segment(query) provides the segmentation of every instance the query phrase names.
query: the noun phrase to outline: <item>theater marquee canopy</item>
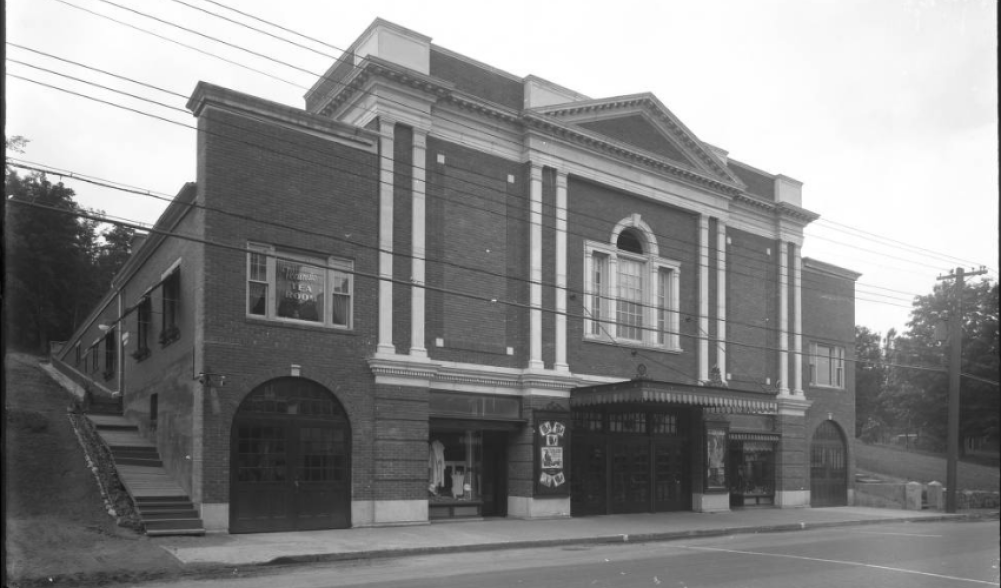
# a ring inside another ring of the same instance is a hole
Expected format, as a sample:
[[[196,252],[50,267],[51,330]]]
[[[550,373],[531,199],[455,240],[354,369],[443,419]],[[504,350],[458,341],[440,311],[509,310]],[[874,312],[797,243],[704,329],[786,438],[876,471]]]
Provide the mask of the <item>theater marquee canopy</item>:
[[[711,412],[728,413],[774,413],[778,410],[775,392],[756,392],[732,390],[724,387],[693,385],[641,379],[635,379],[630,381],[575,388],[571,391],[570,406],[576,408],[595,406],[626,404],[657,404],[699,406],[707,409]]]

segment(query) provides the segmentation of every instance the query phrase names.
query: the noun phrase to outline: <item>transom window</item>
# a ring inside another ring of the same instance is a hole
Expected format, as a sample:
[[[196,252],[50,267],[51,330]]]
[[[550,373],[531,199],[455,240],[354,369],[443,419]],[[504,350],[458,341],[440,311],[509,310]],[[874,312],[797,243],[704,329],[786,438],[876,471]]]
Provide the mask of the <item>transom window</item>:
[[[352,328],[353,287],[352,262],[337,258],[306,255],[265,245],[250,244],[247,265],[247,314],[268,319],[341,328]]]
[[[656,241],[651,229],[636,214],[619,223],[608,243],[589,241],[585,243],[585,291],[585,339],[610,341],[680,350],[678,300],[680,277],[680,263],[659,257]]]
[[[837,388],[844,388],[844,347],[814,343],[811,345],[810,362],[810,383],[815,386]]]

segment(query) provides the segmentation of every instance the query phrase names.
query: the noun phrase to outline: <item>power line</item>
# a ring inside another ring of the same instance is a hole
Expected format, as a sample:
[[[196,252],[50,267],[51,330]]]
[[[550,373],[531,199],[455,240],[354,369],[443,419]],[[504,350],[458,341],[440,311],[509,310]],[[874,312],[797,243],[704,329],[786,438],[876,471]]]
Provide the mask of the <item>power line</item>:
[[[850,231],[866,236],[863,237],[875,243],[879,243],[884,241],[896,244],[895,247],[903,250],[907,249],[911,249],[924,254],[929,254],[939,258],[949,263],[959,263],[973,266],[978,264],[956,257],[924,248],[870,232],[825,218],[821,218],[817,220],[821,224],[833,225],[835,227],[842,227],[833,229],[846,233]],[[994,273],[998,273],[997,269],[987,268],[992,270]]]
[[[173,201],[173,197],[163,194],[157,194],[149,190],[115,183],[70,171],[44,167],[12,157],[12,166],[22,169],[65,177],[108,188],[169,202]],[[413,260],[414,255],[385,250],[377,246],[372,246],[345,238],[288,225],[269,220],[263,220],[247,215],[227,211],[219,208],[191,202],[188,207],[220,213],[229,216],[265,225],[306,234],[348,244],[354,246]],[[556,283],[534,281],[528,278],[522,278],[434,258],[424,258],[429,262],[524,283],[530,285],[539,285],[545,287],[557,288]],[[779,329],[727,318],[726,323],[762,330],[768,333],[784,333]],[[696,319],[716,318],[678,310],[668,310],[679,315]],[[642,303],[635,303],[641,308],[656,311],[665,310],[660,307]],[[565,287],[566,292],[573,294],[577,291],[573,288]],[[657,330],[652,327],[638,327],[643,331]],[[585,303],[584,310],[589,312]]]
[[[267,32],[218,14],[191,5],[181,0],[171,0],[171,1],[182,4],[191,8],[230,22],[276,39],[278,39],[322,56],[330,58],[335,60],[335,64],[344,62],[347,56],[347,50],[336,46],[302,34],[295,31],[279,25],[275,23],[235,9],[215,0],[202,0],[217,6],[221,7],[257,21],[277,28],[284,31],[310,40],[330,48],[341,52],[341,57],[336,57],[328,54]],[[857,246],[841,242],[820,237],[822,239],[864,251],[871,251]],[[883,254],[890,258],[911,263],[922,263],[911,260]],[[318,79],[322,81],[330,81],[329,76],[323,75],[317,75]],[[945,254],[937,254],[926,249],[918,248],[921,252],[930,253],[943,257]],[[359,66],[351,64],[352,69],[360,70]],[[860,233],[871,234],[860,230],[854,229]],[[831,220],[829,224],[835,225],[839,225]],[[901,243],[890,239],[885,239],[892,242]],[[346,85],[342,83],[339,85]]]
[[[14,77],[55,89],[67,92],[74,95],[95,100],[102,103],[123,108],[139,114],[143,114],[181,126],[193,129],[199,132],[208,132],[193,126],[182,123],[119,105],[82,94],[19,76],[15,74],[8,74]],[[472,205],[466,202],[445,198],[442,196],[432,196],[440,198],[444,201],[454,204],[468,207],[485,212],[497,215],[507,219],[517,221],[522,220],[513,217],[507,214]],[[327,163],[311,161],[297,156],[296,158],[315,165],[328,167],[356,175],[357,173],[347,169],[332,166]],[[736,275],[747,277],[764,281],[770,280],[769,276],[762,276],[744,273],[734,270],[730,270]],[[132,97],[137,97],[137,96],[98,84],[83,80],[79,80],[88,84]],[[727,253],[735,258],[744,257],[752,261],[756,264],[764,263],[760,259],[748,257],[731,250]],[[138,97],[140,99],[174,110],[187,114],[187,110],[183,110],[149,99]],[[910,308],[910,306],[896,305],[891,302],[882,300],[869,299],[859,296],[861,300],[878,303],[899,306],[903,308]],[[671,240],[676,241],[686,246],[691,246],[695,244],[680,240],[677,238],[667,237],[654,233],[655,237],[659,236],[664,240]],[[474,186],[483,187],[495,191],[499,193],[499,191],[489,186],[485,186],[481,184],[476,184],[460,178],[455,178],[462,182],[473,184]],[[812,281],[806,278],[801,285],[802,289],[823,291],[806,285]],[[575,215],[582,216],[588,218],[598,219],[598,217],[581,213],[574,211]],[[259,122],[271,125],[270,121],[263,120],[252,116],[250,118]],[[892,299],[893,297],[889,295],[874,293],[869,294]],[[586,235],[569,231],[568,234],[572,234],[587,239]],[[699,258],[708,257],[711,261],[711,255],[707,254],[704,256],[700,251],[698,254]],[[292,157],[291,155],[285,152],[276,151],[276,153]],[[771,266],[765,262],[764,266],[767,270],[771,271]],[[547,228],[554,229],[555,227],[543,224],[539,225]],[[221,134],[215,133],[219,136],[232,140],[232,138]],[[687,250],[678,247],[678,251],[687,252]],[[466,194],[479,198],[483,198],[474,194]],[[528,224],[535,224],[532,220],[527,220]],[[57,72],[52,72],[58,75],[65,75]],[[70,76],[63,76],[75,79],[80,79]],[[250,145],[258,148],[262,147],[250,144]],[[514,196],[524,199],[524,196]],[[505,192],[504,196],[511,196]],[[778,273],[782,274],[780,268]],[[866,284],[860,284],[866,286]]]
[[[53,0],[76,9],[121,25],[150,35],[160,39],[236,66],[296,87],[304,88],[305,87],[291,81],[252,67],[181,42],[137,26],[71,3],[66,0]]]
[[[535,307],[529,304],[448,289],[380,275],[340,266],[327,265],[317,261],[309,264],[321,269],[337,271],[376,281],[384,281],[448,295],[456,296],[494,304],[510,306],[524,310],[536,310],[555,315],[560,315],[575,319],[584,319],[586,315]],[[136,229],[147,230],[151,233],[245,254],[253,251],[244,247],[226,244],[199,237],[155,228],[146,229],[136,223],[110,219],[106,216],[79,210],[73,210],[45,205],[15,198],[7,199],[8,204],[14,204]],[[944,373],[945,369],[854,359],[843,357],[843,362],[870,364],[933,372]],[[807,356],[814,355],[805,351],[797,352],[793,350],[744,343],[728,340],[726,345],[760,350]],[[301,260],[272,253],[257,252],[277,259],[301,263]],[[706,340],[711,342],[709,337],[696,334],[692,335],[678,332],[673,334],[695,340]],[[649,348],[643,348],[638,351],[654,351]],[[109,292],[106,296],[117,292]]]
[[[188,31],[208,39],[217,41],[218,42],[231,47],[238,48],[254,55],[262,57],[290,67],[292,67],[302,71],[305,71],[311,75],[316,76],[321,79],[326,79],[326,77],[321,75],[315,74],[315,72],[308,72],[308,71],[293,65],[282,62],[261,54],[238,46],[233,44],[226,41],[223,41],[215,37],[189,29],[180,25],[175,24],[160,18],[149,15],[136,10],[121,6],[115,3],[108,0],[97,0],[108,4],[134,13],[169,25],[184,30]],[[884,253],[880,252],[876,252],[876,253],[910,263],[920,263],[907,259],[890,256]],[[203,11],[218,17],[225,20],[231,20],[224,17],[211,12]],[[117,20],[106,17],[114,22],[128,26],[132,26]],[[273,36],[268,33],[259,30],[252,27],[248,27],[252,30]],[[862,287],[866,287],[868,285],[864,283],[858,283],[857,285]],[[91,11],[87,11],[98,16],[105,17],[105,16],[98,13],[94,13]],[[260,72],[259,70],[252,70],[265,75],[271,75],[264,72]],[[56,0],[65,3],[68,5],[76,7],[74,5],[66,3],[65,0]],[[872,252],[871,250],[868,250],[854,246],[848,245],[852,247]],[[357,69],[361,69],[357,66],[352,64],[351,68]],[[284,28],[272,23],[268,23],[279,28]],[[873,295],[883,296],[886,297],[886,295],[876,294],[878,293],[873,293]],[[833,241],[822,237],[818,237],[819,239]],[[342,82],[336,81],[334,82],[344,85]],[[213,3],[221,6],[225,6],[219,3]],[[145,32],[149,32],[142,29],[136,29]],[[465,124],[458,121],[452,121],[461,124]],[[268,22],[261,19],[256,19],[264,22]],[[892,290],[887,288],[880,288],[886,290]],[[155,35],[155,33],[149,33],[154,35],[159,37],[159,35]],[[328,46],[336,48],[335,46],[329,45]],[[298,86],[302,88],[305,88],[305,86]],[[836,241],[832,242],[839,243],[841,242]],[[230,61],[225,59],[224,59],[224,61]],[[240,26],[246,26],[245,24]],[[498,136],[494,135],[494,136],[499,138]],[[899,267],[894,269],[900,269]],[[911,273],[917,273],[916,271]],[[240,13],[245,15],[245,13]],[[279,77],[275,79],[280,79]],[[296,83],[292,85],[297,85]],[[473,128],[472,126],[468,128]],[[180,0],[173,0],[178,1]],[[234,11],[239,12],[240,11]]]

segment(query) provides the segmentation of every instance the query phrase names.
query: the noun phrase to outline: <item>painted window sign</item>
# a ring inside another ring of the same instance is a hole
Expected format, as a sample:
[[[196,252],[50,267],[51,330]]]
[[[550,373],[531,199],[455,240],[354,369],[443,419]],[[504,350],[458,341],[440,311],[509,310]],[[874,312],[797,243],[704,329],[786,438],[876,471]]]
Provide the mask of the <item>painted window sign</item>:
[[[565,496],[569,494],[569,486],[565,470],[569,457],[569,439],[567,421],[568,415],[558,413],[544,414],[536,414],[535,440],[536,452],[536,495],[545,496]]]
[[[249,244],[247,270],[247,315],[273,320],[302,323],[339,328],[352,328],[352,273],[353,265],[351,261],[332,257],[325,258],[286,251],[267,245]]]
[[[325,280],[324,272],[318,267],[282,260],[277,260],[277,287],[280,298],[277,313],[279,317],[318,322],[323,322],[323,307]]]

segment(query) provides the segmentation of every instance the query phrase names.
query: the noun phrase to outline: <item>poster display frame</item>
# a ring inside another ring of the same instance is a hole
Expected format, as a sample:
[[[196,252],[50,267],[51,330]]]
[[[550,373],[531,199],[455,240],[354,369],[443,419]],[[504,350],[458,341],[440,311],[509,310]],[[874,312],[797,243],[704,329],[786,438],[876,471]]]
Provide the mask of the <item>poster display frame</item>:
[[[535,411],[532,428],[534,461],[534,497],[570,497],[570,481],[569,477],[572,425],[570,411]]]

